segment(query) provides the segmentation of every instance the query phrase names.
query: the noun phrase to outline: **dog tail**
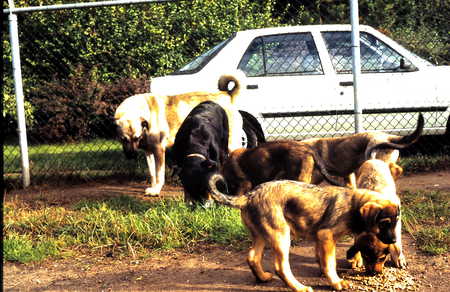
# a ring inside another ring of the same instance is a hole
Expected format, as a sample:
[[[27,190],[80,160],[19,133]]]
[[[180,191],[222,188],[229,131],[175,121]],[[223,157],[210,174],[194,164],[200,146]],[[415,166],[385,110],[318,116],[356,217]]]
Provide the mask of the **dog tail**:
[[[417,142],[422,134],[424,126],[424,119],[422,113],[420,113],[418,119],[417,127],[414,132],[409,135],[401,137],[395,136],[389,139],[389,141],[376,144],[366,149],[365,155],[366,159],[370,159],[372,156],[372,152],[378,149],[403,149]]]
[[[248,201],[248,197],[243,195],[244,196],[233,196],[227,195],[228,191],[227,185],[225,179],[222,175],[218,174],[213,174],[209,180],[209,185],[212,197],[216,201],[221,204],[223,204],[233,208],[242,209],[246,205]],[[222,189],[222,191],[218,189]]]
[[[311,147],[311,154],[312,154],[315,161],[319,167],[321,173],[327,182],[333,185],[339,186],[343,186],[343,184],[337,180],[328,172],[326,164],[320,155]]]
[[[241,84],[237,77],[233,75],[222,75],[219,79],[218,84],[218,88],[220,91],[224,91],[228,93],[229,96],[230,94],[231,99],[231,103],[234,103],[236,97],[239,93],[241,88]],[[234,85],[230,90],[229,85],[233,81]]]

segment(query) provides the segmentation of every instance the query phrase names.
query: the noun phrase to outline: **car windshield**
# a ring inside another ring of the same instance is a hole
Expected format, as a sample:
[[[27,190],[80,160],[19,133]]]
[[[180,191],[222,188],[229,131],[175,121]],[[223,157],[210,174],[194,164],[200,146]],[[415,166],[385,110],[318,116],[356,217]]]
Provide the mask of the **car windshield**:
[[[219,51],[232,39],[233,39],[234,35],[233,36],[221,42],[206,52],[197,57],[193,60],[176,71],[172,73],[172,75],[185,74],[189,74],[197,72],[201,70]]]

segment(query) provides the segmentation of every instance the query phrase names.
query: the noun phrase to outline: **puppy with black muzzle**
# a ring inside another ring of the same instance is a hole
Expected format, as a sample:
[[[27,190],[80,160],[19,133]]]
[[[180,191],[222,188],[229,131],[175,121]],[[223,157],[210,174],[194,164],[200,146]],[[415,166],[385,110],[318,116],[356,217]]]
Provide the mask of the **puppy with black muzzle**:
[[[395,163],[398,159],[399,155],[398,149],[403,149],[410,146],[418,141],[422,133],[424,125],[424,119],[422,114],[419,114],[417,126],[414,132],[406,136],[401,136],[389,134],[382,132],[369,131],[342,137],[320,138],[315,138],[303,140],[300,142],[310,145],[323,160],[330,174],[334,176],[343,177],[349,186],[355,188],[356,186],[354,172],[360,167],[363,162],[372,157],[372,152],[376,151],[376,158],[380,159],[386,162],[391,162]]]
[[[328,279],[333,289],[338,290],[349,288],[349,283],[338,276],[336,270],[336,242],[341,236],[369,232],[386,244],[396,243],[395,227],[397,223],[399,212],[399,208],[396,203],[385,199],[381,199],[378,193],[368,190],[331,186],[323,187],[287,180],[273,181],[261,184],[245,195],[237,196],[230,196],[224,193],[226,189],[226,183],[222,175],[213,175],[210,181],[210,185],[213,198],[218,202],[241,210],[242,221],[250,232],[252,243],[247,260],[249,266],[257,280],[264,282],[271,280],[274,275],[263,270],[262,261],[265,245],[270,245],[274,254],[275,273],[294,291],[314,291],[311,287],[305,286],[296,280],[290,268],[289,261],[289,254],[291,235],[315,241],[316,245],[316,255],[321,269]]]
[[[219,92],[214,93],[204,92],[193,92],[171,96],[167,96],[147,93],[132,96],[124,100],[117,108],[115,114],[115,122],[118,127],[118,136],[122,143],[125,155],[129,157],[135,157],[138,149],[144,150],[150,176],[150,186],[145,191],[145,195],[158,196],[165,182],[165,149],[173,145],[177,131],[188,114],[195,106],[204,101],[211,100],[220,104],[230,117],[228,121],[230,131],[228,144],[231,151],[242,146],[242,117],[233,107],[240,90],[240,81],[233,75],[224,75],[219,78],[218,86]],[[235,84],[230,90],[229,84]]]
[[[355,269],[364,265],[366,273],[370,274],[381,273],[383,272],[384,265],[388,258],[390,251],[390,244],[385,244],[378,239],[374,234],[365,232],[356,237],[354,243],[351,248],[347,252],[347,260],[352,264],[352,268]]]
[[[308,183],[315,183],[323,178],[335,185],[340,183],[329,175],[325,164],[321,158],[312,147],[307,144],[301,142],[288,140],[277,140],[268,142],[261,144],[254,148],[247,149],[241,148],[231,152],[223,164],[222,171],[224,177],[231,195],[242,195],[250,190],[257,185],[271,180],[282,179],[296,180]]]
[[[352,268],[361,267],[363,263],[368,273],[374,272],[381,273],[389,254],[396,267],[402,268],[406,268],[406,260],[402,249],[401,232],[401,221],[399,218],[395,231],[397,240],[395,244],[386,245],[371,234],[366,234],[356,237],[354,245],[347,251],[347,257],[352,264]],[[400,199],[397,195],[395,181],[403,174],[403,169],[395,163],[387,163],[378,159],[370,159],[363,163],[356,173],[356,178],[357,188],[367,189],[375,191],[379,194],[380,198],[391,200],[400,206]]]

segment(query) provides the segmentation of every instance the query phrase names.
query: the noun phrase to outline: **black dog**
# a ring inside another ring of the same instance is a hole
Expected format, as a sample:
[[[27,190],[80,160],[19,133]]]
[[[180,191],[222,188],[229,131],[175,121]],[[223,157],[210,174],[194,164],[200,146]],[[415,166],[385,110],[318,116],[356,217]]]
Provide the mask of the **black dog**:
[[[185,200],[189,205],[195,202],[204,203],[208,206],[212,201],[209,194],[208,182],[211,175],[217,173],[228,155],[229,150],[228,145],[229,137],[228,116],[222,107],[216,103],[211,101],[206,101],[196,106],[189,114],[182,124],[176,135],[174,145],[170,152],[176,165],[180,168],[179,175],[183,185]],[[266,141],[262,128],[258,121],[254,116],[247,112],[239,110],[243,121],[243,131],[246,137],[242,137],[243,141],[243,146],[250,148],[254,147]]]
[[[208,203],[209,199],[208,182],[211,175],[218,172],[228,153],[228,139],[229,133],[228,118],[224,109],[216,103],[211,101],[207,101],[199,104],[192,110],[183,122],[176,135],[171,154],[175,161],[174,161],[181,170],[179,175],[183,185],[185,199],[186,203],[191,204],[195,202]]]

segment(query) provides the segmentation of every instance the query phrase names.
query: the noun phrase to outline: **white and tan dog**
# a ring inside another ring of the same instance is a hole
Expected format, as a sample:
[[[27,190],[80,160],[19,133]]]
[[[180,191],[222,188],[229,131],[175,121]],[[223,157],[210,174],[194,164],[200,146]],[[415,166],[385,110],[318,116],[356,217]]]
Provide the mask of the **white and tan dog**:
[[[230,131],[228,144],[230,151],[242,147],[242,117],[234,106],[235,101],[241,88],[240,81],[235,75],[224,75],[219,78],[218,86],[219,91],[215,93],[203,92],[194,92],[171,96],[156,95],[149,93],[134,95],[124,100],[117,108],[115,114],[115,122],[118,127],[118,136],[122,143],[125,155],[129,158],[136,158],[138,149],[144,150],[147,163],[149,170],[151,186],[145,190],[145,195],[158,196],[165,182],[165,149],[173,145],[177,131],[186,117],[193,108],[203,101],[211,100],[221,105],[227,113]],[[228,87],[234,82],[232,89]]]
[[[397,242],[388,245],[384,244],[371,234],[365,234],[360,236],[355,239],[355,244],[347,251],[347,256],[354,267],[361,267],[363,263],[361,256],[364,258],[364,264],[368,272],[382,272],[383,267],[389,253],[396,267],[402,268],[406,267],[406,260],[402,250],[401,231],[401,222],[400,216],[395,229]],[[381,199],[386,199],[392,201],[400,206],[400,199],[397,194],[395,181],[402,175],[403,169],[395,163],[372,158],[363,163],[356,173],[356,182],[357,188],[366,189],[378,192]]]

